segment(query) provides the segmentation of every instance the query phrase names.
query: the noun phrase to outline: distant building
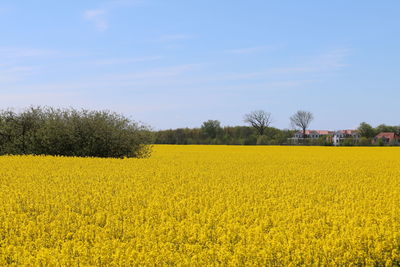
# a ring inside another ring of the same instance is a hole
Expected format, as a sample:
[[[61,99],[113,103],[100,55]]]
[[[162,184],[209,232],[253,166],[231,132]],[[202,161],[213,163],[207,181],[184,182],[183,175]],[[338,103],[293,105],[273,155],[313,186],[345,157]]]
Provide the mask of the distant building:
[[[332,137],[332,141],[335,146],[338,145],[340,145],[343,141],[347,139],[348,140],[350,139],[356,143],[359,140],[360,136],[358,130],[339,130],[334,132]]]
[[[387,144],[400,145],[400,135],[397,134],[393,132],[381,132],[374,138],[373,143],[379,142],[377,141],[381,139],[383,144]]]
[[[332,137],[333,132],[325,130],[306,130],[305,133],[305,135],[303,135],[303,131],[299,131],[295,133],[293,138],[290,138],[288,139],[289,143],[294,144],[304,143],[304,140],[317,140],[323,137],[326,138],[327,141],[330,141]]]
[[[336,131],[320,130],[306,130],[305,132],[305,136],[303,136],[303,132],[299,131],[295,133],[293,138],[290,138],[291,143],[295,143],[296,144],[301,143],[302,140],[307,139],[312,140],[319,139],[322,137],[327,138],[324,140],[331,142],[335,145],[340,145],[345,139],[350,140],[355,143],[359,140],[360,136],[359,132],[356,130],[340,130]]]
[[[294,138],[300,139],[303,138],[319,139],[322,136],[328,136],[332,134],[333,132],[325,130],[306,130],[305,132],[305,136],[303,136],[303,131],[299,131],[295,133]]]

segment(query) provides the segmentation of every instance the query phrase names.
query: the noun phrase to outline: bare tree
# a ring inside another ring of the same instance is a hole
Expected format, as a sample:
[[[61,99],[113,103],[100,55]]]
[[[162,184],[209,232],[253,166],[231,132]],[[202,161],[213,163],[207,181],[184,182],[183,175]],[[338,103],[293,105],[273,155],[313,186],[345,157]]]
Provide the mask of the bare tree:
[[[290,117],[291,124],[293,127],[297,127],[301,128],[303,134],[303,138],[305,138],[306,134],[305,136],[306,131],[309,126],[311,122],[314,118],[312,113],[307,111],[302,111],[300,110]]]
[[[255,110],[257,111],[253,111],[250,113],[245,115],[244,118],[244,122],[248,123],[257,130],[257,131],[259,135],[263,135],[266,129],[271,123],[272,122],[271,115],[270,113],[262,110]]]

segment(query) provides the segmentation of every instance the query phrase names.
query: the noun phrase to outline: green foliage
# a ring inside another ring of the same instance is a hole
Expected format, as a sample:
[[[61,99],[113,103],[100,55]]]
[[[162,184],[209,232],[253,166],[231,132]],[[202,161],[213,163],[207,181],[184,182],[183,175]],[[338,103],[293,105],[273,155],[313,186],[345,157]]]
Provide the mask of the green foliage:
[[[383,124],[380,125],[375,128],[375,131],[377,134],[383,132],[393,132],[397,134],[400,134],[400,126],[390,126]]]
[[[108,111],[95,111],[68,109],[56,109],[48,107],[44,108],[38,107],[33,107],[18,113],[8,110],[0,112],[0,154],[33,154],[73,156],[114,157],[146,157],[150,155],[151,150],[152,134],[150,130],[146,127],[130,120],[122,115]]]
[[[256,144],[259,145],[267,145],[271,142],[269,142],[269,138],[265,135],[261,135],[257,137],[257,141]]]
[[[322,146],[332,146],[333,144],[332,140],[327,138],[327,136],[321,136],[317,139],[307,139],[303,140],[305,145]]]
[[[219,129],[215,138],[210,138],[210,135],[204,134],[204,130],[201,128],[195,128],[191,129],[187,128],[183,129],[167,130],[163,130],[155,132],[155,144],[212,144],[235,145],[254,145],[258,144],[263,145],[280,145],[287,144],[289,138],[293,136],[294,132],[287,130],[282,130],[271,127],[265,128],[264,135],[258,136],[258,132],[254,127],[242,126],[227,126]]]
[[[332,138],[330,138],[326,136],[322,136],[318,139],[320,139],[320,145],[327,146],[333,146],[333,142]]]
[[[355,140],[352,138],[344,138],[341,143],[342,146],[351,146],[355,145]]]
[[[371,138],[361,137],[358,142],[357,144],[360,146],[371,146],[372,142],[372,139]]]
[[[243,145],[256,145],[257,143],[257,135],[249,135],[251,136],[246,136],[248,137],[244,138],[243,143]]]
[[[394,139],[390,141],[388,145],[391,146],[396,146],[400,145],[400,142],[395,139]]]
[[[201,128],[166,130],[155,132],[155,144],[214,144],[237,145],[302,145],[333,146],[332,139],[322,135],[319,139],[306,138],[308,139],[301,139],[296,142],[291,143],[288,139],[293,137],[295,131],[289,130],[282,130],[272,127],[266,127],[263,134],[259,136],[259,133],[255,127],[243,126],[230,126],[218,128],[220,121],[208,121],[203,124]],[[382,131],[393,131],[399,128],[398,126],[391,126],[381,125],[375,128],[366,123],[361,123],[359,129],[362,137],[357,140],[352,138],[343,140],[342,146],[350,146],[357,145],[368,146],[372,144],[372,141],[376,134]],[[215,125],[210,129],[218,129],[217,133],[211,131],[207,133],[208,126]]]
[[[376,140],[375,145],[380,146],[384,146],[385,143],[384,142],[382,139],[383,138],[380,138]]]
[[[359,125],[358,129],[361,137],[372,138],[377,134],[375,130],[372,126],[365,122],[363,122]]]
[[[214,139],[216,138],[218,133],[220,133],[221,129],[220,122],[217,120],[209,120],[205,122],[204,121],[201,127],[202,132],[208,137],[212,139]]]

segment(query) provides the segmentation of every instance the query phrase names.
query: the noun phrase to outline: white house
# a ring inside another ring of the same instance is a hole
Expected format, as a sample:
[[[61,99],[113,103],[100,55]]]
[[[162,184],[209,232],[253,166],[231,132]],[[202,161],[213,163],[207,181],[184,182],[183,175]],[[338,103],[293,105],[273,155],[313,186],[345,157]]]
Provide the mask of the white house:
[[[318,130],[306,130],[305,132],[305,136],[303,136],[303,132],[299,131],[295,133],[293,138],[289,138],[292,142],[297,143],[301,140],[305,138],[310,139],[318,139],[321,137],[326,137],[327,142],[328,141],[333,141],[331,142],[335,145],[340,145],[343,141],[347,139],[351,139],[355,142],[357,142],[360,137],[359,132],[356,130],[340,130],[336,131]]]
[[[303,138],[318,139],[322,136],[328,136],[334,133],[326,130],[306,130],[305,132],[305,136],[303,136],[303,132],[301,131],[296,132],[294,136],[294,138],[299,139]]]
[[[350,139],[350,137],[353,141],[357,142],[360,137],[360,135],[358,131],[356,130],[338,130],[333,133],[333,137],[332,139],[334,146],[339,145],[346,139]]]

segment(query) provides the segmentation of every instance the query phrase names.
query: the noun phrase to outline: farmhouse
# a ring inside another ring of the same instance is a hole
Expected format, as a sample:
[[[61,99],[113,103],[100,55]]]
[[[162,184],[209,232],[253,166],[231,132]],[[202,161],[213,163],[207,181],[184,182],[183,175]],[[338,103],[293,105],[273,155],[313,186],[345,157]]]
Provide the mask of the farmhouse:
[[[303,132],[301,131],[296,132],[294,136],[295,139],[308,138],[314,139],[318,139],[322,136],[328,136],[332,134],[333,132],[325,130],[306,130],[305,132],[305,136],[303,136]]]
[[[379,139],[380,140],[381,140],[383,144],[387,144],[400,145],[400,135],[397,134],[393,132],[382,132],[375,136],[373,143],[377,143]]]
[[[345,140],[352,140],[355,142],[357,142],[360,137],[360,135],[358,131],[356,130],[338,130],[340,131],[335,131],[332,137],[333,144],[335,145],[339,145]]]
[[[299,131],[295,133],[293,138],[290,138],[290,141],[294,143],[300,143],[298,142],[304,139],[309,139],[314,140],[322,138],[320,137],[325,137],[327,141],[331,142],[335,145],[340,145],[343,141],[348,140],[353,142],[357,142],[359,140],[360,136],[359,132],[356,130],[339,130],[335,131],[321,130],[306,130],[305,132],[305,136],[303,136],[303,132]]]

